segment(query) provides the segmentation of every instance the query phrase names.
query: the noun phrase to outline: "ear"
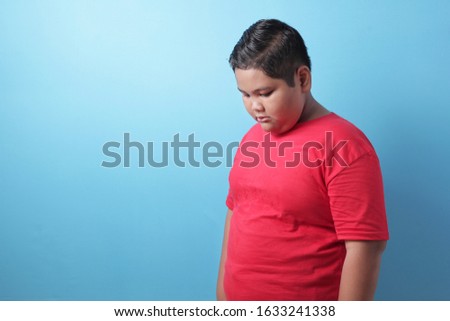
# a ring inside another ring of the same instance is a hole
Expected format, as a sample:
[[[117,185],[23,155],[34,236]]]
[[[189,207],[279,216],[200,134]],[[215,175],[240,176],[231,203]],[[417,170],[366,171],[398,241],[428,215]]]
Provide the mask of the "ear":
[[[304,65],[301,65],[296,71],[295,76],[302,90],[302,92],[307,92],[311,90],[311,73],[308,67]]]

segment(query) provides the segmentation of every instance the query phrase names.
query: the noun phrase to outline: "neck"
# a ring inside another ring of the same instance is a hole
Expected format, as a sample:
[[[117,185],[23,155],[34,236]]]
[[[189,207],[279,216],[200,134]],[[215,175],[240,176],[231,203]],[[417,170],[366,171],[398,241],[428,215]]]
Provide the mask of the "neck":
[[[310,94],[307,98],[305,102],[305,105],[303,111],[299,120],[299,122],[304,122],[315,119],[328,114],[330,113],[328,110],[315,100],[313,96]]]

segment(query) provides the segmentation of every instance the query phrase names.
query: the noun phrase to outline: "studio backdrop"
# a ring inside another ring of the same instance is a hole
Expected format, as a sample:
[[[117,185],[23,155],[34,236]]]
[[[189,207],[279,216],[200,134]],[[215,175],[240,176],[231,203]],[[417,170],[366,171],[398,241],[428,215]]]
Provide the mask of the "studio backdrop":
[[[313,94],[324,106],[351,121],[365,132],[377,150],[382,167],[391,240],[384,255],[376,300],[450,300],[450,200],[448,161],[450,157],[450,61],[450,3],[446,1],[80,1],[2,1],[0,5],[0,300],[214,300],[216,279],[221,249],[229,171],[237,143],[253,122],[244,109],[228,59],[234,45],[247,27],[261,18],[277,18],[297,28],[304,38],[312,60]]]

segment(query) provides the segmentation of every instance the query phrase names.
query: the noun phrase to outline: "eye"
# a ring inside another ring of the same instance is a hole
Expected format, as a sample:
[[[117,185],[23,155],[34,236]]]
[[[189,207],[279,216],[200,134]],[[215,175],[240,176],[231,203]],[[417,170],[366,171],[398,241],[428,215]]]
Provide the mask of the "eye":
[[[268,92],[260,93],[260,96],[263,97],[269,97],[273,92],[274,91],[270,91]]]
[[[250,97],[250,95],[246,93],[242,92],[242,96],[246,98]]]

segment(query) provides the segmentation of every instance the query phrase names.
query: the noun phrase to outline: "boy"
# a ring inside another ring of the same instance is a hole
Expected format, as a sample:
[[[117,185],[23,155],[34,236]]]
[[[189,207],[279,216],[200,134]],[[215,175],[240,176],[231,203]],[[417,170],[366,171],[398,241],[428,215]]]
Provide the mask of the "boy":
[[[226,203],[228,208],[217,288],[217,298],[223,300],[373,300],[382,256],[388,237],[381,172],[378,159],[372,146],[364,134],[352,124],[320,105],[311,94],[311,64],[303,39],[295,29],[278,20],[260,20],[246,30],[236,45],[229,59],[247,111],[257,122],[243,138],[236,154],[229,178],[230,188]]]

